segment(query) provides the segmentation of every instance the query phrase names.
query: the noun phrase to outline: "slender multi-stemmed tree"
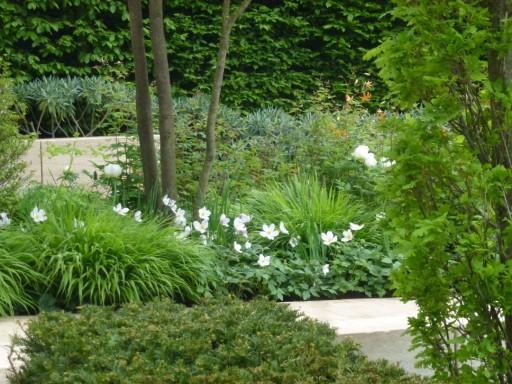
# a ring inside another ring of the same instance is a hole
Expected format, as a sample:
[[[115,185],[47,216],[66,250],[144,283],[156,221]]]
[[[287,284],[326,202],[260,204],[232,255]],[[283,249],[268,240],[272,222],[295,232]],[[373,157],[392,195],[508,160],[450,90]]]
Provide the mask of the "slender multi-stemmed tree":
[[[220,34],[219,49],[218,49],[216,66],[213,78],[212,92],[210,102],[207,119],[206,134],[206,151],[203,166],[199,177],[199,181],[194,204],[195,212],[203,205],[208,189],[208,184],[212,168],[216,154],[216,139],[215,130],[219,108],[222,87],[230,36],[234,24],[251,3],[251,0],[243,0],[241,4],[233,11],[231,11],[231,4],[230,0],[223,0],[222,13],[222,24]]]

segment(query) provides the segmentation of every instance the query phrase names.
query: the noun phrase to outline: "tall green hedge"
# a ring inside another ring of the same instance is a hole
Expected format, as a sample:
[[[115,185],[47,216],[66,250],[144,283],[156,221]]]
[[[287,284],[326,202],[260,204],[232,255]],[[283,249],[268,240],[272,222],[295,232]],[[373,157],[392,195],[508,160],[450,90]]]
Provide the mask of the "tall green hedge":
[[[346,83],[372,70],[369,64],[362,61],[363,52],[377,45],[383,34],[393,26],[386,13],[390,8],[389,0],[256,0],[234,28],[226,75],[224,100],[230,104],[251,107],[273,104],[288,107],[299,104],[310,96],[323,84],[328,83],[331,91],[340,98],[346,93]],[[8,61],[13,77],[29,78],[45,75],[109,75],[117,77],[130,75],[131,63],[127,12],[124,0],[0,0],[0,60]],[[166,2],[166,26],[173,79],[177,87],[185,91],[204,91],[208,89],[216,51],[221,1],[211,0],[175,0]]]

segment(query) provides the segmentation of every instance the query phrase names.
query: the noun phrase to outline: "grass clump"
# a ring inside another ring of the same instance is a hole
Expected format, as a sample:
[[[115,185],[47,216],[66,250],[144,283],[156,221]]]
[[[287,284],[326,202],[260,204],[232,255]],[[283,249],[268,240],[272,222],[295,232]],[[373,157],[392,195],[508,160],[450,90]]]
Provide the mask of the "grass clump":
[[[309,253],[316,253],[321,247],[320,233],[329,230],[340,233],[348,228],[349,222],[353,221],[357,222],[362,214],[362,208],[347,193],[324,186],[316,177],[303,175],[291,177],[287,182],[275,182],[268,185],[262,190],[255,190],[247,199],[246,205],[249,212],[261,223],[274,223],[285,222],[290,233],[298,236],[306,242]]]
[[[33,269],[35,258],[32,252],[34,243],[23,233],[18,233],[0,229],[0,316],[12,315],[19,310],[27,311],[35,305],[29,293],[31,287],[38,285],[43,281],[43,277]]]
[[[196,300],[207,291],[210,281],[213,259],[211,252],[196,242],[177,239],[174,228],[159,220],[143,218],[142,222],[136,222],[131,211],[125,216],[114,212],[111,206],[95,196],[83,191],[63,188],[38,187],[23,196],[19,205],[19,223],[5,230],[17,236],[17,241],[11,241],[10,250],[30,244],[26,252],[34,256],[31,264],[46,280],[36,288],[39,293],[53,296],[59,305],[68,308],[87,303],[105,305],[148,300],[161,296],[169,296],[179,300]],[[35,205],[45,211],[47,220],[36,224],[29,214]]]
[[[349,342],[336,344],[334,331],[325,325],[311,320],[299,318],[298,314],[282,305],[263,300],[255,300],[249,303],[230,299],[206,301],[190,308],[164,299],[145,304],[128,304],[118,309],[106,307],[84,307],[79,316],[65,313],[45,313],[28,325],[27,336],[14,340],[14,346],[23,348],[25,365],[10,377],[10,383],[44,383],[48,384],[83,383],[181,383],[185,384],[222,383],[284,383],[342,383],[346,384],[391,383],[415,384],[424,383],[422,379],[406,375],[403,371],[386,363],[370,363],[360,353],[355,345]]]

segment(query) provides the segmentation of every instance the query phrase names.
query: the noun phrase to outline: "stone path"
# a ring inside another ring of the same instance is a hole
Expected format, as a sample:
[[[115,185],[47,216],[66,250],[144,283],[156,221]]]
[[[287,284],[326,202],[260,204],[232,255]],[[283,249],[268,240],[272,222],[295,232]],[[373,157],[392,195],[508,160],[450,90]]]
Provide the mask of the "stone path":
[[[22,332],[21,327],[32,317],[28,316],[15,316],[17,317],[0,318],[0,384],[7,384],[6,375],[7,371],[10,367],[8,358],[10,350],[11,337],[18,334],[18,335]]]
[[[399,364],[408,371],[425,375],[429,374],[428,370],[414,368],[414,352],[410,352],[410,337],[403,334],[407,327],[407,318],[414,316],[417,312],[417,306],[413,303],[405,304],[394,298],[385,298],[383,299],[363,299],[327,300],[285,303],[292,308],[298,310],[307,316],[328,324],[334,328],[340,340],[349,337],[359,343],[363,352],[371,359],[379,359],[383,358]],[[21,332],[20,324],[25,323],[31,317],[11,317],[9,318],[0,318],[0,384],[7,384],[5,374],[9,366],[8,357],[10,340],[12,335]]]
[[[385,359],[400,365],[409,372],[424,375],[430,375],[431,370],[415,368],[415,352],[409,351],[411,344],[411,338],[404,333],[408,326],[408,318],[417,315],[417,306],[413,303],[403,303],[397,298],[369,299],[326,300],[288,303],[290,307],[298,310],[307,316],[328,324],[335,329],[339,339],[350,338],[359,343],[364,354],[371,359]]]

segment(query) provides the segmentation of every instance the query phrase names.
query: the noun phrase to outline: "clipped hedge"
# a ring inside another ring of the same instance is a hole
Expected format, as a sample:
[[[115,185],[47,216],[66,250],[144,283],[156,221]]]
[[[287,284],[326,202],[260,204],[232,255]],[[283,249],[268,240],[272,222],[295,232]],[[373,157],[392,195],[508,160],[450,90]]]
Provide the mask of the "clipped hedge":
[[[285,0],[277,2],[268,0],[255,0],[237,24],[232,34],[232,41],[226,72],[223,100],[229,104],[247,107],[303,105],[323,83],[329,83],[330,90],[341,100],[349,89],[347,83],[372,71],[371,64],[361,59],[365,51],[378,45],[384,33],[394,27],[386,13],[391,7],[390,1],[370,0]],[[68,0],[64,1],[42,0],[0,0],[0,60],[8,63],[15,78],[30,78],[46,75],[105,75],[124,78],[132,68],[127,12],[124,0]],[[177,0],[166,3],[166,28],[173,81],[177,87],[186,91],[204,91],[209,89],[216,54],[220,16],[220,2],[197,0]]]
[[[84,307],[79,316],[66,313],[45,313],[28,325],[27,336],[14,342],[15,347],[22,347],[25,366],[10,377],[10,383],[43,383],[47,384],[86,383],[181,383],[186,384],[223,383],[227,384],[256,383],[262,384],[323,383],[355,384],[388,383],[419,384],[425,382],[420,378],[406,375],[402,370],[383,362],[369,363],[352,343],[336,344],[334,331],[325,325],[311,320],[300,319],[297,313],[281,305],[261,300],[246,302],[225,299],[220,301],[210,301],[190,308],[167,301],[157,301],[143,305],[130,304],[118,309],[99,307]]]

